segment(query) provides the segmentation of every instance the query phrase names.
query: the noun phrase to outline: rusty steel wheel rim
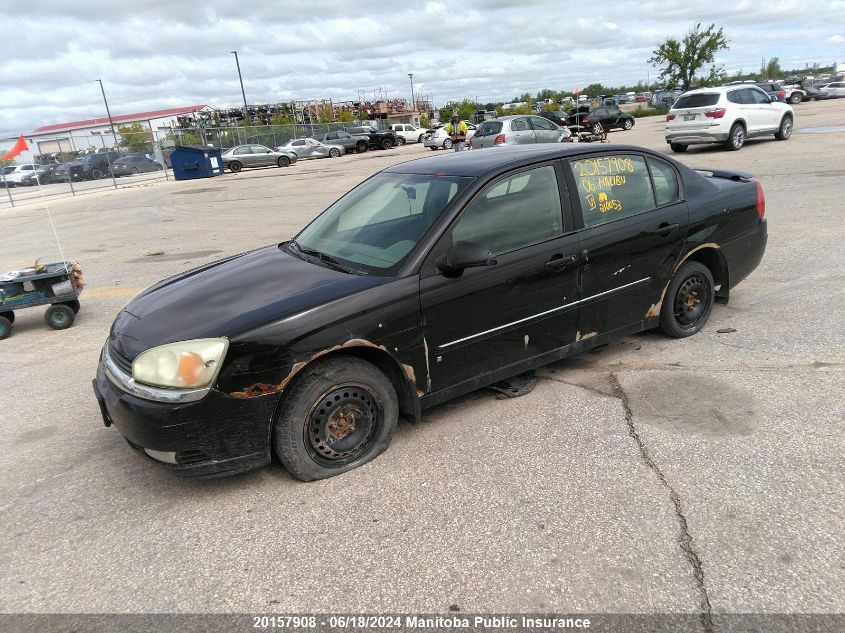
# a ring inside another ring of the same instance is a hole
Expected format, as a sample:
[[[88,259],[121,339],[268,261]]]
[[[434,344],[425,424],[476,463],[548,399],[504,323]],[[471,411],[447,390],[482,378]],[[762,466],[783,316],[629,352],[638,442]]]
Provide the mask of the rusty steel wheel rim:
[[[306,450],[314,461],[326,467],[339,467],[352,462],[368,452],[374,443],[382,424],[383,414],[379,399],[370,389],[361,384],[349,383],[333,387],[316,400],[309,413],[304,429]]]
[[[675,297],[674,308],[674,315],[678,325],[685,329],[695,328],[706,315],[710,298],[710,285],[707,279],[700,275],[696,274],[685,279],[678,289]]]

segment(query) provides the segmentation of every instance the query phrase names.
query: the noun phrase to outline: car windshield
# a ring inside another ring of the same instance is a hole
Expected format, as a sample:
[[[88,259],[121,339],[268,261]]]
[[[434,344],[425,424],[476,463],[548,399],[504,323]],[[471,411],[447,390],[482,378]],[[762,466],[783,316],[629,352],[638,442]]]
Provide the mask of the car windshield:
[[[677,109],[701,107],[706,107],[716,105],[719,99],[719,93],[704,93],[702,94],[686,95],[679,98],[672,108]]]
[[[480,137],[498,134],[501,132],[503,125],[501,121],[488,121],[479,125],[475,133],[475,136]]]
[[[314,256],[325,262],[335,262],[351,272],[384,276],[392,276],[449,205],[474,179],[467,177],[382,173],[367,180],[349,192],[320,215],[295,238],[291,250]]]

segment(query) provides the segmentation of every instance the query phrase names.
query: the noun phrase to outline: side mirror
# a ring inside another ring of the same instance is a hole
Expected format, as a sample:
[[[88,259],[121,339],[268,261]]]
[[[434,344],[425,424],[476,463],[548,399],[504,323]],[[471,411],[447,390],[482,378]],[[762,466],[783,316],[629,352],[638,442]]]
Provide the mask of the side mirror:
[[[457,241],[446,254],[442,256],[436,261],[436,265],[439,270],[446,274],[460,274],[465,268],[489,266],[496,265],[497,261],[488,249],[469,241]]]

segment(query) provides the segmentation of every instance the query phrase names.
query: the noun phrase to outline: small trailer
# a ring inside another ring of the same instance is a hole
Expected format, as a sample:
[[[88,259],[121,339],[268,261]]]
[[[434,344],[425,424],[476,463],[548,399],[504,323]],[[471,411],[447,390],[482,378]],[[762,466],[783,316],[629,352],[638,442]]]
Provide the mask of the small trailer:
[[[15,310],[45,305],[50,305],[45,314],[45,321],[52,328],[58,330],[70,328],[80,308],[79,297],[84,284],[79,263],[61,262],[41,265],[36,262],[34,266],[21,270],[0,274],[0,340],[10,337],[15,316]]]

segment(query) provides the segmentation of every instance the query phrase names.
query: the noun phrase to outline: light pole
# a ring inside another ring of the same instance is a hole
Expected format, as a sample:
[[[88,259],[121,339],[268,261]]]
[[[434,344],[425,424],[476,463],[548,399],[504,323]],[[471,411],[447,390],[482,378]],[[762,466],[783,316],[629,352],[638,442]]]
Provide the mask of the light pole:
[[[101,91],[106,109],[114,144],[116,145],[116,132],[108,104],[101,78],[96,80],[100,85]],[[112,167],[112,162],[107,156],[107,160],[109,167],[109,171],[115,188],[117,189]]]
[[[409,79],[410,77],[411,90],[411,94],[412,98],[411,103],[411,109],[412,111],[416,111],[416,107],[415,100],[413,82],[413,73],[408,73]]]
[[[237,51],[231,51],[230,53],[234,54],[235,58],[243,100],[244,104],[244,118],[248,117],[248,110],[247,101],[245,95],[241,71],[239,64],[239,60]]]

